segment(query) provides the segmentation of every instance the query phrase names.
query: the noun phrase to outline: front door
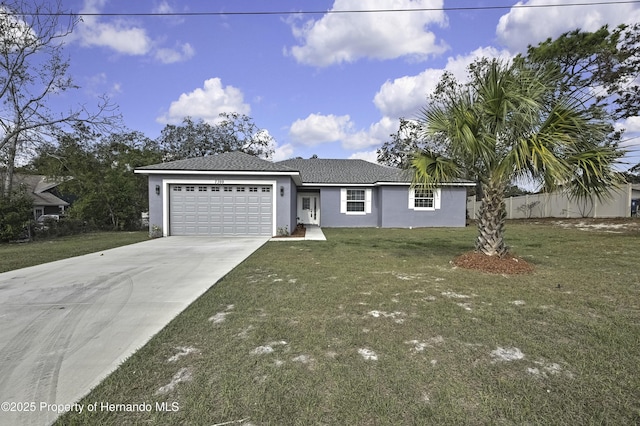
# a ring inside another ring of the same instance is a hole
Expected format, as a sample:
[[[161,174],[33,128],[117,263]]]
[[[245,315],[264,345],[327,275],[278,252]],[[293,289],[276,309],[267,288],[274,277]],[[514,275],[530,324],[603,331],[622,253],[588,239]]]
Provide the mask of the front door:
[[[299,222],[312,225],[320,225],[320,206],[319,202],[320,198],[318,193],[298,193],[298,214]]]

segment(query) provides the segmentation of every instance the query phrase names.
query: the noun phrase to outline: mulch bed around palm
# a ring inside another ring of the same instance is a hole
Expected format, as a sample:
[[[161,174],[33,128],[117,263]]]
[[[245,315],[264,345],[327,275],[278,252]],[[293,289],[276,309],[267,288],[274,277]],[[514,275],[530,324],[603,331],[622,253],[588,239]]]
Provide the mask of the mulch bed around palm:
[[[507,254],[503,257],[495,256],[488,256],[479,252],[467,252],[455,258],[453,262],[455,265],[462,268],[478,270],[485,272],[499,274],[525,274],[533,272],[534,266],[521,258]]]

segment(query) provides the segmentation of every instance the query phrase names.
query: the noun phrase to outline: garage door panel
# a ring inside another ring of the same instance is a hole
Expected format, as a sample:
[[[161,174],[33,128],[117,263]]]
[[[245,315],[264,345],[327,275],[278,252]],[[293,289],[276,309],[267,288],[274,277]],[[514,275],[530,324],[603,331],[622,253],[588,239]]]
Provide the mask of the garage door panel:
[[[273,200],[270,186],[260,185],[202,185],[183,184],[170,186],[170,235],[271,235],[273,227]]]

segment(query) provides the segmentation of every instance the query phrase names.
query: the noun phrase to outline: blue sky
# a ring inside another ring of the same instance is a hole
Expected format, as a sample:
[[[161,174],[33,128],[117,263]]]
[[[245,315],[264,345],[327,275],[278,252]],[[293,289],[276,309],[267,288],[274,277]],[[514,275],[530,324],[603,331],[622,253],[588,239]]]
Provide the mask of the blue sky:
[[[249,114],[260,128],[266,129],[277,142],[275,160],[316,154],[322,158],[361,158],[375,161],[375,152],[397,129],[400,117],[414,118],[445,68],[462,78],[467,65],[479,56],[508,58],[532,45],[576,28],[595,30],[601,26],[640,21],[640,4],[602,4],[589,6],[513,8],[514,4],[529,6],[597,2],[593,0],[525,0],[518,2],[503,0],[295,0],[219,0],[215,1],[175,0],[62,0],[62,7],[75,13],[111,14],[226,12],[284,12],[377,9],[434,9],[430,11],[373,13],[173,16],[129,16],[85,15],[67,42],[66,51],[70,59],[72,76],[81,89],[57,101],[90,103],[104,92],[119,106],[127,127],[155,139],[167,123],[179,124],[185,115],[213,122],[221,111]],[[640,135],[640,116],[618,124],[627,128],[627,139]],[[501,9],[475,10],[442,10],[447,8],[505,6]]]

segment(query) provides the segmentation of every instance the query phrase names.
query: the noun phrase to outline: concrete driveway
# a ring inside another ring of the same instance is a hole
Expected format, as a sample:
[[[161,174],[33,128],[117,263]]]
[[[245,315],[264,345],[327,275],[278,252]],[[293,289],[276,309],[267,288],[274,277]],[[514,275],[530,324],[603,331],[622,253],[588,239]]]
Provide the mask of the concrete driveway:
[[[0,274],[0,383],[0,425],[47,425],[58,417],[59,404],[72,404],[85,395],[121,363],[216,282],[266,242],[268,238],[167,237],[87,255]]]

